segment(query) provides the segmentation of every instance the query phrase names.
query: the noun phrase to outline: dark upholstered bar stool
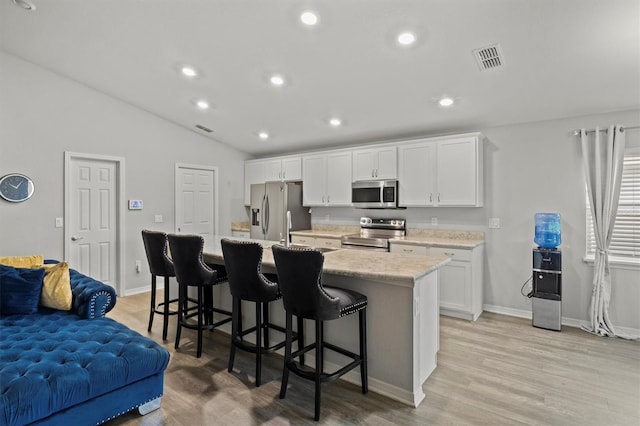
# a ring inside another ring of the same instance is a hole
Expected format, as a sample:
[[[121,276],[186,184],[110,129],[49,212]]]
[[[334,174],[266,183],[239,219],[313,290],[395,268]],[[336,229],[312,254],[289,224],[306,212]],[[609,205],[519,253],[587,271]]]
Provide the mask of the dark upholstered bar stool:
[[[280,289],[286,314],[286,338],[284,366],[280,394],[281,399],[285,398],[289,371],[315,382],[315,421],[319,420],[320,414],[321,383],[334,380],[356,367],[360,366],[362,391],[365,395],[368,391],[366,339],[366,317],[367,297],[355,291],[322,285],[322,272],[324,257],[319,251],[311,249],[286,248],[275,244],[272,249],[277,271]],[[356,312],[359,312],[359,355],[324,341],[323,328],[324,321],[334,320]],[[315,321],[315,342],[292,353],[292,315]],[[354,360],[333,373],[323,372],[324,348],[332,350]],[[296,358],[315,348],[315,369],[301,368],[301,364],[295,362]]]
[[[163,328],[162,339],[167,340],[168,322],[169,316],[177,314],[177,311],[169,311],[169,305],[179,300],[176,298],[170,300],[170,277],[176,277],[172,260],[167,255],[167,234],[162,232],[143,230],[142,235],[150,272],[151,272],[151,298],[148,331],[151,331],[155,312],[163,316]],[[164,277],[164,301],[156,305],[156,276]]]
[[[212,287],[226,281],[222,267],[220,271],[214,270],[204,263],[202,256],[204,240],[200,235],[182,235],[168,234],[168,240],[177,280],[179,285],[178,322],[175,345],[175,349],[179,348],[180,337],[182,327],[197,330],[197,357],[201,357],[202,349],[202,330],[209,330],[231,321],[231,312],[220,309],[214,308],[213,304]],[[196,287],[198,297],[194,300],[188,297],[188,287]],[[214,323],[214,312],[221,313],[230,317]],[[196,303],[195,309],[188,306],[191,301]],[[197,324],[190,321],[193,317],[197,317]]]
[[[269,303],[281,298],[277,283],[277,276],[273,274],[263,274],[261,270],[263,250],[262,245],[256,242],[222,239],[221,243],[227,271],[230,290],[233,300],[233,307],[231,345],[228,367],[230,373],[233,369],[236,348],[256,354],[256,388],[261,385],[261,358],[263,353],[271,353],[281,348],[286,344],[284,340],[270,347],[269,332],[272,328],[285,334],[285,328],[269,323]],[[255,302],[255,308],[256,326],[243,330],[241,309],[242,301]],[[244,340],[245,336],[251,333],[255,333],[256,345],[250,344]],[[298,325],[303,324],[300,317]],[[293,338],[297,339],[297,332]]]

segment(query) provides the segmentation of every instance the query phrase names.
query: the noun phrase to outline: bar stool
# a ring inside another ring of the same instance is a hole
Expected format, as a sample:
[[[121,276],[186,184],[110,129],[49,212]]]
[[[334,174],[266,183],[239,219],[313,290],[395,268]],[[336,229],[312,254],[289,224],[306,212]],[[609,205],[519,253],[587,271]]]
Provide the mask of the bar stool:
[[[269,332],[272,329],[285,333],[285,328],[269,323],[269,303],[281,298],[275,274],[263,274],[261,270],[263,250],[262,245],[256,242],[238,241],[222,238],[221,244],[227,270],[230,290],[233,297],[231,347],[228,365],[228,371],[232,373],[235,357],[236,348],[256,354],[256,387],[261,386],[261,359],[263,353],[271,353],[281,348],[286,344],[284,340],[270,347]],[[242,301],[255,302],[255,309],[256,325],[243,331],[241,309]],[[247,343],[244,339],[249,333],[255,333],[256,341],[255,345]],[[302,318],[298,320],[298,330],[302,329]],[[294,340],[298,340],[298,333],[294,333]]]
[[[168,324],[169,316],[177,314],[177,310],[169,311],[169,305],[176,302],[179,299],[175,298],[170,300],[170,277],[176,277],[172,260],[167,255],[167,234],[162,232],[142,230],[142,236],[149,267],[151,274],[151,298],[148,331],[151,331],[155,312],[156,313],[164,316],[162,337],[163,341],[167,339]],[[164,277],[164,301],[156,305],[156,276]]]
[[[226,282],[226,278],[223,267],[218,272],[205,264],[202,256],[204,240],[200,235],[184,235],[168,234],[168,240],[177,280],[179,285],[178,320],[175,345],[175,349],[179,348],[180,337],[182,327],[197,330],[197,357],[201,357],[202,349],[202,333],[205,329],[209,330],[231,321],[231,312],[213,307],[213,286]],[[188,297],[188,287],[196,287],[198,296],[195,300]],[[214,312],[230,316],[215,323],[213,318]],[[190,302],[196,302],[195,310],[189,307]],[[197,324],[190,321],[194,316],[197,317]]]
[[[280,400],[285,397],[289,373],[290,371],[301,377],[315,382],[315,407],[314,420],[318,421],[320,416],[321,383],[334,380],[356,367],[360,366],[362,394],[366,394],[368,390],[366,337],[366,319],[367,297],[355,291],[322,285],[322,272],[324,257],[319,251],[311,249],[288,248],[275,244],[272,249],[278,276],[280,289],[286,314],[286,337],[284,365],[280,395]],[[324,341],[323,321],[334,320],[354,313],[359,312],[359,355],[345,349]],[[292,315],[315,321],[315,342],[292,353]],[[354,360],[333,373],[325,373],[323,368],[324,348],[332,350]],[[315,348],[315,369],[301,368],[303,363],[296,363],[295,359]]]

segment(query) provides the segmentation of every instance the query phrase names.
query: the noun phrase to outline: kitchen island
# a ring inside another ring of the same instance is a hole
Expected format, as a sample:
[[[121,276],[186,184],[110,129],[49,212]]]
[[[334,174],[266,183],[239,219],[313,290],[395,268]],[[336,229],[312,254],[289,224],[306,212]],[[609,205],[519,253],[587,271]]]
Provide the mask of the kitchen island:
[[[425,396],[421,386],[436,367],[439,336],[438,269],[450,260],[446,257],[432,257],[404,256],[400,254],[343,249],[324,252],[323,284],[341,287],[361,292],[368,297],[367,326],[369,389],[373,391],[417,407]],[[328,341],[356,352],[358,351],[358,320],[356,316],[325,323],[325,337]],[[204,258],[206,263],[224,263],[219,237],[205,243]],[[270,247],[272,242],[260,241],[264,248],[263,261],[263,272],[275,272],[275,265]],[[332,371],[345,363],[345,359],[329,351],[325,356],[327,370]],[[271,321],[284,326],[284,311],[281,304],[276,303],[270,311]],[[343,376],[344,380],[360,384],[360,374],[353,371]],[[222,302],[224,308],[229,308],[231,304],[230,296],[221,293],[216,300]],[[311,340],[314,334],[312,321],[305,321],[305,333]],[[252,323],[250,308],[242,311]],[[314,360],[310,353],[307,357],[307,365],[313,365]],[[280,337],[274,333],[274,340]]]

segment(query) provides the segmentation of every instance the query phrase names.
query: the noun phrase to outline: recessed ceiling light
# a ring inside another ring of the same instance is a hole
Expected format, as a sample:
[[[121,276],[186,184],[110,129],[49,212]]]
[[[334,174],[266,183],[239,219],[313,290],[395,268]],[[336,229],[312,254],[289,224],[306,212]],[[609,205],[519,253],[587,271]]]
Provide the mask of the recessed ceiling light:
[[[318,21],[318,17],[314,12],[310,11],[306,11],[301,14],[300,19],[305,25],[311,26],[316,25]]]
[[[199,100],[196,102],[196,106],[201,109],[204,110],[208,109],[210,106],[208,102],[204,100]]]
[[[404,46],[408,46],[413,44],[416,40],[416,36],[414,33],[408,32],[404,32],[400,34],[399,34],[397,38],[398,43]]]
[[[272,85],[277,86],[283,86],[285,82],[285,80],[283,76],[281,75],[273,75],[270,77],[270,81]]]
[[[338,118],[334,118],[336,117],[329,119],[329,124],[334,127],[337,127],[341,125],[342,123],[342,121]]]
[[[258,134],[259,138],[263,140],[267,140],[269,138],[269,134],[265,131],[263,131]]]
[[[454,99],[450,97],[442,97],[438,102],[439,105],[443,107],[448,107],[453,105],[454,103]]]
[[[196,77],[198,74],[196,70],[193,67],[189,66],[183,66],[181,69],[182,74],[188,77]]]
[[[22,8],[29,11],[32,11],[36,9],[36,7],[34,4],[27,0],[13,0],[13,3]]]

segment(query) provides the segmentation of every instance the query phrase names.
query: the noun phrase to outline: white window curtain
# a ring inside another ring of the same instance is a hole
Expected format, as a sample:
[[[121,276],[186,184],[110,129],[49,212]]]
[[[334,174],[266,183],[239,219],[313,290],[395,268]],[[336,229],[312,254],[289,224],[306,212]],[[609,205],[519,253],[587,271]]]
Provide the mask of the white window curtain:
[[[608,311],[611,294],[611,279],[609,267],[609,250],[618,207],[625,149],[625,135],[623,126],[610,126],[604,139],[598,127],[593,133],[593,138],[588,137],[586,129],[580,130],[583,161],[588,195],[592,216],[596,246],[594,264],[592,297],[589,311],[590,325],[584,329],[599,335],[625,337],[616,332],[610,320]]]

